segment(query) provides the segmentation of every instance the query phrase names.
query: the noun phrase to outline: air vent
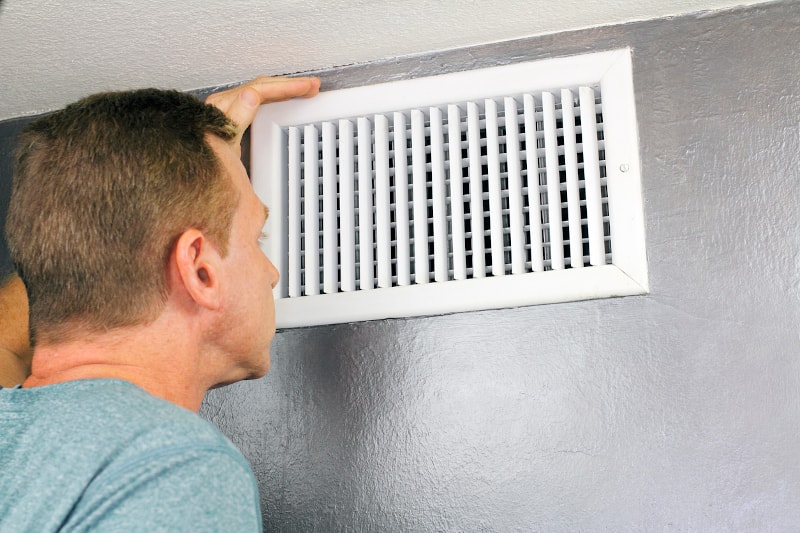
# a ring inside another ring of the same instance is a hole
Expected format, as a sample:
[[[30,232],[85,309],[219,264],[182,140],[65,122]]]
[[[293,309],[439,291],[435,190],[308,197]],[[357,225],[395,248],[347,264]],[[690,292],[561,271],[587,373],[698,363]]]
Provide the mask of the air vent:
[[[271,209],[266,252],[280,268],[283,277],[275,293],[279,328],[527,305],[647,293],[647,282],[637,140],[629,50],[621,50],[326,92],[313,99],[269,105],[260,111],[253,128],[252,178],[256,191]]]

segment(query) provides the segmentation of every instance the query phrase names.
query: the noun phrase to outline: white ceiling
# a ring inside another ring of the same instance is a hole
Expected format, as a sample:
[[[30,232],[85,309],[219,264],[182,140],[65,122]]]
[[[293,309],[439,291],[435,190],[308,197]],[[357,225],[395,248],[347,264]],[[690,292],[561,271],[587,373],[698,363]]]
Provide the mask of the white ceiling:
[[[761,3],[757,0],[272,0],[85,0],[63,1],[0,0],[0,120],[56,109],[80,97],[102,90],[155,86],[185,90],[215,86],[248,79],[259,74],[294,73],[437,50],[487,43],[554,32]]]

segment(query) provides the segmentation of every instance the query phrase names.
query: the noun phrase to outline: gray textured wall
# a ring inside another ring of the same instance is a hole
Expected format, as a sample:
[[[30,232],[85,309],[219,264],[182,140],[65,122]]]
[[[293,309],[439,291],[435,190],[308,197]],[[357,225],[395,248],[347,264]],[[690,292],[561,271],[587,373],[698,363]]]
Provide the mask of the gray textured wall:
[[[642,155],[647,239],[652,293],[648,296],[404,320],[280,331],[273,345],[273,367],[267,378],[211,392],[202,410],[243,449],[259,477],[266,528],[274,531],[795,530],[800,522],[800,358],[800,239],[797,208],[800,202],[800,3],[787,2],[735,11],[595,29],[320,73],[329,88],[508,62],[632,46]]]

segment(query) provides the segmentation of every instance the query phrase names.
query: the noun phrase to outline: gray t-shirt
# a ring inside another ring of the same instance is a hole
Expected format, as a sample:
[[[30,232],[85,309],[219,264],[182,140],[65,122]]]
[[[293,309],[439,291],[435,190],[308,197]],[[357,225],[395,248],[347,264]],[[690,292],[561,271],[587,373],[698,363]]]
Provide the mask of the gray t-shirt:
[[[258,491],[251,468],[236,448],[217,429],[194,413],[155,397],[132,384],[118,380],[82,380],[29,389],[0,389],[0,532],[29,531],[43,532],[58,531],[262,531]]]

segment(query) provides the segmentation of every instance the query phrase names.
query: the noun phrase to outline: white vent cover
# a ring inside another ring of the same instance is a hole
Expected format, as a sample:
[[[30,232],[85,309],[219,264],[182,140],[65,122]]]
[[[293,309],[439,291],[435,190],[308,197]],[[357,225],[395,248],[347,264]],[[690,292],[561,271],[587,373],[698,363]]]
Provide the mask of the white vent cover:
[[[630,50],[625,50],[539,61],[321,93],[313,99],[272,104],[260,110],[252,130],[252,179],[256,192],[270,208],[268,253],[283,275],[275,293],[278,328],[507,307],[646,293],[648,289]]]

